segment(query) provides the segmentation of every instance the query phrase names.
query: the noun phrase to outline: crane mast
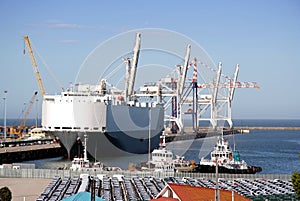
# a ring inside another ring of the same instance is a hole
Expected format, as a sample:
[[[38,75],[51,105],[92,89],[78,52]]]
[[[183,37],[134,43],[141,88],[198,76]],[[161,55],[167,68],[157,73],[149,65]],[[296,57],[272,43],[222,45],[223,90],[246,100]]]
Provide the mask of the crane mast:
[[[42,80],[39,73],[36,61],[31,47],[30,41],[28,36],[24,36],[24,40],[27,46],[29,53],[29,54],[34,71],[35,75],[35,76],[37,80],[40,92],[42,96],[43,98],[45,94],[45,92],[44,87],[42,81]]]

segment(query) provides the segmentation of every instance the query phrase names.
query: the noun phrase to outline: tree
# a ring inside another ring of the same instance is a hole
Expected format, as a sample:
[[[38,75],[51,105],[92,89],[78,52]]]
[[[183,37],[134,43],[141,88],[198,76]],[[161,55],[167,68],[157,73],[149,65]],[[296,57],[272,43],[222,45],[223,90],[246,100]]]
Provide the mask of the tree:
[[[300,173],[296,172],[298,171],[293,171],[295,172],[293,173],[291,178],[292,180],[293,187],[295,191],[295,192],[298,196],[299,198],[300,196]]]
[[[292,182],[294,190],[298,197],[300,197],[300,173],[296,171],[295,170],[291,177]],[[300,157],[300,152],[299,154],[299,159]]]
[[[12,194],[8,187],[4,187],[0,189],[0,201],[11,201],[12,199]]]

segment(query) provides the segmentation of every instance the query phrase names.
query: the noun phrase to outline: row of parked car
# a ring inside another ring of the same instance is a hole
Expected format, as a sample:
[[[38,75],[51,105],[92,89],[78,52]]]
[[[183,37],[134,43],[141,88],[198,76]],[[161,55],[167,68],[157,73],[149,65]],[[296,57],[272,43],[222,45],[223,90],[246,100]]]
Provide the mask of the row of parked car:
[[[149,200],[156,197],[163,188],[165,187],[166,183],[173,183],[187,185],[210,188],[215,188],[216,184],[215,180],[200,178],[195,179],[187,177],[186,178],[170,177],[162,179],[150,176],[146,177],[138,177],[136,176],[130,177],[119,175],[111,177],[104,175],[98,175],[94,177],[85,174],[78,177],[70,178],[68,177],[62,178],[56,176],[36,201],[46,200],[50,201],[59,200],[72,195],[78,192],[88,191],[92,191],[91,186],[95,187],[94,194],[108,201],[140,200]],[[237,179],[229,180],[220,178],[218,181],[219,187],[221,189],[233,191],[244,196],[249,197],[264,195],[278,195],[295,194],[291,181],[287,181],[278,179],[271,180],[261,179],[250,180],[246,179]],[[90,185],[91,181],[95,181],[94,185]]]
[[[71,177],[66,177],[62,178],[58,176],[56,176],[52,181],[45,189],[37,199],[37,201],[57,201],[65,198],[77,193],[78,191],[78,189],[81,184],[81,180],[79,177],[69,178]]]

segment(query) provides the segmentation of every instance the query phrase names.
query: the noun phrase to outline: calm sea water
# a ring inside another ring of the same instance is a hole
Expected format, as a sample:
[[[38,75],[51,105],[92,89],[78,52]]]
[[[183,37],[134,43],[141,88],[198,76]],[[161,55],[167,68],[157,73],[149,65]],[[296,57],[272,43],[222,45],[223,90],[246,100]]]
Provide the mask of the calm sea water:
[[[241,156],[241,159],[246,161],[250,165],[262,166],[263,171],[260,173],[267,174],[291,174],[296,170],[300,172],[300,159],[299,155],[300,151],[300,131],[276,131],[269,130],[265,131],[253,131],[249,134],[240,134],[232,136],[226,136],[232,147],[235,143],[236,150],[238,150]],[[211,150],[216,141],[216,137],[207,137],[209,138],[193,140],[176,142],[168,144],[168,148],[173,150],[175,154],[184,155],[187,160],[195,160],[197,163],[201,157],[205,157]],[[300,127],[300,120],[234,120],[234,126],[277,126]],[[124,157],[114,158],[107,157],[102,159],[103,163],[110,166],[118,166],[122,168],[128,168],[128,163],[136,163],[148,160],[148,155],[133,155]],[[47,159],[25,162],[28,163],[35,163],[37,168],[53,168],[62,167],[69,164],[71,162],[60,157],[58,158]]]

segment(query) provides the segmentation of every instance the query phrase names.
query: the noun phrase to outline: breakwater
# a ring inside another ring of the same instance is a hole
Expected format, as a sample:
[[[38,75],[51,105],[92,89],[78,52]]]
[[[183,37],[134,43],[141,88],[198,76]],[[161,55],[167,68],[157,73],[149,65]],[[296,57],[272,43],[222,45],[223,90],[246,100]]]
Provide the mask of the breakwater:
[[[235,130],[300,130],[300,127],[278,127],[274,126],[270,127],[266,126],[244,126],[242,127],[234,127]]]

